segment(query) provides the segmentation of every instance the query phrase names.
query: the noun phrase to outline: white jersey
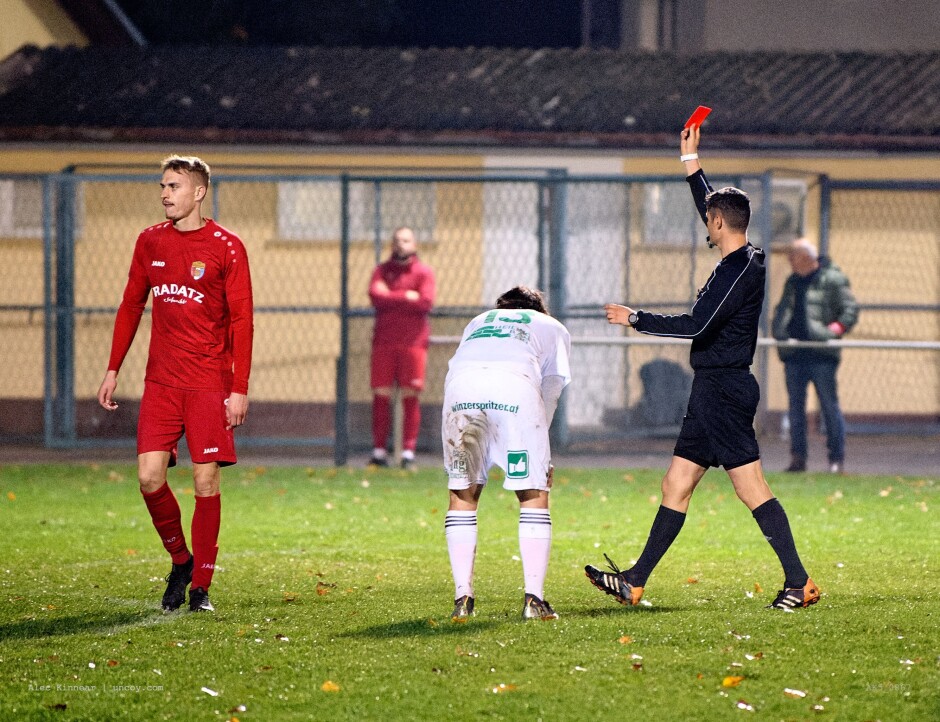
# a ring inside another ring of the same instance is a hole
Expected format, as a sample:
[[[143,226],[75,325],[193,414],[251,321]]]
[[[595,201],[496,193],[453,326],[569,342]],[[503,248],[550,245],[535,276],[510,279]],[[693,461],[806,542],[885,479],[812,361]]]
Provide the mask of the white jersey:
[[[488,469],[494,464],[506,471],[505,488],[514,489],[546,489],[550,457],[548,430],[557,396],[570,381],[570,335],[562,324],[550,316],[532,310],[498,309],[478,315],[465,328],[460,345],[450,363],[446,379],[442,426],[445,465],[451,489],[467,488],[474,483],[485,483]]]
[[[570,334],[558,320],[533,310],[489,310],[477,316],[465,328],[460,345],[450,362],[446,385],[452,377],[468,370],[476,373],[489,369],[503,373],[509,373],[525,378],[535,389],[540,389],[542,379],[548,376],[560,376],[566,386],[570,381]]]

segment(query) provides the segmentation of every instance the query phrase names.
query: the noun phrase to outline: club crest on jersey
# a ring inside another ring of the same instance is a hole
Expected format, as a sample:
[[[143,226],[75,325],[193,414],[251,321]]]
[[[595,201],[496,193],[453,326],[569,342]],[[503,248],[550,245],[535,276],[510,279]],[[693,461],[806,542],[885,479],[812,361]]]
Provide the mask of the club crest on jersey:
[[[193,261],[191,268],[191,274],[194,280],[200,280],[203,276],[205,272],[205,263],[200,261]]]

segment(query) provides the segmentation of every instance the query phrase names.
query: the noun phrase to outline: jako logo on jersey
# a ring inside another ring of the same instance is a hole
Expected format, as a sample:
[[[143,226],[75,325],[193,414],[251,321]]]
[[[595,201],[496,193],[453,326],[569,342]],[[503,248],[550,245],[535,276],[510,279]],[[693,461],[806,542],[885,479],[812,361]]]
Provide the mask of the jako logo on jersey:
[[[155,260],[153,261],[152,262],[152,266],[155,267],[165,267],[165,261],[161,261]]]
[[[160,286],[154,286],[152,290],[154,298],[166,295],[173,296],[179,296],[193,300],[201,304],[205,295],[185,285],[171,284],[163,284]]]
[[[191,268],[191,273],[192,277],[196,280],[200,280],[203,276],[205,272],[205,263],[200,261],[193,261]]]
[[[213,453],[217,453],[219,451],[218,447],[210,447],[204,449],[203,452],[205,454]]]

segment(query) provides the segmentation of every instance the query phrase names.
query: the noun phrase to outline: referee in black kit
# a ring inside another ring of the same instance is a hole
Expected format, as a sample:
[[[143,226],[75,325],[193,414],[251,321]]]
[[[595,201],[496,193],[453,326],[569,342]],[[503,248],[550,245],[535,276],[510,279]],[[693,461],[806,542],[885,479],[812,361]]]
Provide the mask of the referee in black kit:
[[[723,465],[740,500],[748,507],[783,566],[786,581],[770,607],[791,610],[817,603],[821,593],[803,567],[793,540],[787,516],[764,478],[753,422],[761,391],[749,369],[754,357],[765,286],[764,253],[746,240],[751,207],[747,194],[731,186],[713,191],[698,161],[699,126],[681,131],[681,156],[696,207],[708,230],[707,244],[720,250],[722,258],[698,295],[690,313],[665,316],[610,303],[604,307],[609,324],[628,325],[643,334],[692,339],[690,361],[694,374],[689,403],[669,467],[662,482],[662,501],[642,554],[633,568],[622,571],[606,556],[610,572],[589,565],[584,568],[591,583],[623,604],[639,604],[648,576],[681,531],[693,491],[709,467]]]

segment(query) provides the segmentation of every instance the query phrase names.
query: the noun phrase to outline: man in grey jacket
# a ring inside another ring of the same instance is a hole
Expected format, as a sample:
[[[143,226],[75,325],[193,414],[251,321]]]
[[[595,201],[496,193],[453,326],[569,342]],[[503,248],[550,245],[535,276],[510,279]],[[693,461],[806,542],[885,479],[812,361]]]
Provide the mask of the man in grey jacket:
[[[786,281],[781,299],[774,312],[772,330],[774,338],[781,340],[825,341],[840,338],[856,324],[858,317],[858,305],[845,274],[826,257],[819,255],[815,246],[807,239],[798,239],[791,245],[789,259],[793,272]],[[807,446],[806,415],[807,386],[811,381],[815,387],[826,429],[829,470],[833,473],[842,473],[844,464],[845,424],[838,400],[836,374],[840,358],[840,348],[797,348],[778,346],[778,354],[784,363],[789,403],[789,415],[792,457],[788,472],[806,471]]]

